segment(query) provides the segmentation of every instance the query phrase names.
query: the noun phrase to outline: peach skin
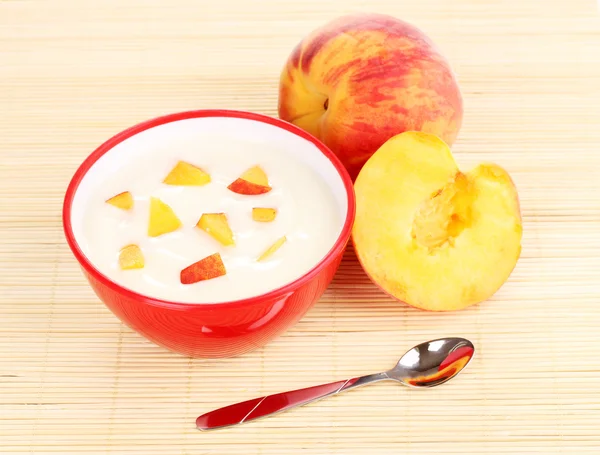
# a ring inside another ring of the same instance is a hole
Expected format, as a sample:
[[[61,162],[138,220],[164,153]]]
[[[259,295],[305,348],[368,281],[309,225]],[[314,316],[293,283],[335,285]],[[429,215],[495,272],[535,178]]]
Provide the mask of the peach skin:
[[[182,284],[193,284],[198,282],[217,278],[226,274],[226,269],[219,253],[215,253],[194,263],[183,269],[180,273],[180,280]]]
[[[397,134],[411,130],[435,134],[449,145],[453,144],[462,125],[463,105],[461,93],[455,76],[448,62],[430,39],[418,28],[391,16],[364,13],[340,17],[313,31],[299,43],[288,58],[280,75],[278,106],[278,114],[280,118],[296,125],[320,139],[340,158],[354,180],[367,159],[387,140]]]

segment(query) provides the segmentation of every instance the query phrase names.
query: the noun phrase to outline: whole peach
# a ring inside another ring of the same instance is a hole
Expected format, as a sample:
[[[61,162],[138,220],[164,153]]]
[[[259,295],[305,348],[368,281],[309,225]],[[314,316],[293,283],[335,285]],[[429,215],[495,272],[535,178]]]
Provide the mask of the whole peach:
[[[279,117],[300,127],[322,140],[342,161],[354,180],[367,159],[387,140],[397,134],[411,130],[434,134],[452,146],[462,125],[463,111],[462,96],[455,76],[449,64],[431,40],[419,29],[394,17],[371,12],[342,16],[313,31],[297,45],[287,60],[280,77],[278,107]]]

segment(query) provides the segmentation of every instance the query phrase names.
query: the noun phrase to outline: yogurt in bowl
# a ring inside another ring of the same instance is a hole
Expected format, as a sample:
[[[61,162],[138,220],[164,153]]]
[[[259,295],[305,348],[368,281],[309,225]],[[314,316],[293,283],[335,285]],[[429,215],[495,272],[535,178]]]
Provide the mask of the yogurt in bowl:
[[[177,138],[165,144],[155,141],[144,146],[143,160],[132,159],[124,161],[108,175],[99,173],[89,181],[85,194],[80,190],[82,218],[74,233],[84,253],[99,270],[117,283],[141,294],[186,303],[223,302],[256,296],[287,284],[306,273],[326,255],[340,233],[343,219],[333,191],[313,168],[297,156],[285,152],[280,144],[272,143],[267,139],[244,140],[225,131],[192,130],[190,136]],[[192,264],[217,252],[220,256],[227,274],[190,284],[181,284],[180,272]],[[148,236],[150,201],[153,197],[169,207],[182,226],[172,231],[155,237]],[[239,194],[228,188],[242,173],[258,165],[268,177],[270,189],[267,193],[252,195]],[[164,179],[180,161],[201,169],[211,180],[200,185],[165,184]],[[225,245],[197,226],[201,216],[208,214],[223,214],[232,233],[233,243]],[[118,259],[120,250],[127,245],[138,245],[144,257],[144,268],[121,270]],[[105,202],[112,197],[128,191],[133,199],[133,206],[125,210]],[[274,209],[276,215],[272,221],[255,221],[253,209]],[[258,260],[268,248],[284,236],[286,242],[266,260]]]
[[[336,271],[349,236],[354,214],[354,194],[349,176],[335,156],[318,140],[286,122],[256,114],[234,111],[193,111],[162,117],[133,127],[106,142],[87,158],[73,177],[65,198],[63,220],[68,243],[100,299],[127,324],[156,343],[185,355],[213,357],[235,355],[265,344],[299,319],[322,295]]]

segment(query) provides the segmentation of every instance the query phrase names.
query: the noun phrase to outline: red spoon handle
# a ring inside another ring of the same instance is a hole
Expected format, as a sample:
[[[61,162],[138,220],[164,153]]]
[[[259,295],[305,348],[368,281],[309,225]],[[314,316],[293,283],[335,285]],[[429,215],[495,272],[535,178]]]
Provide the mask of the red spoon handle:
[[[349,388],[362,379],[361,383],[366,383],[363,378],[350,379],[346,381],[341,381],[290,391],[253,399],[221,408],[207,413],[198,417],[196,423],[198,429],[205,430],[234,425],[253,420],[311,402],[340,392]]]

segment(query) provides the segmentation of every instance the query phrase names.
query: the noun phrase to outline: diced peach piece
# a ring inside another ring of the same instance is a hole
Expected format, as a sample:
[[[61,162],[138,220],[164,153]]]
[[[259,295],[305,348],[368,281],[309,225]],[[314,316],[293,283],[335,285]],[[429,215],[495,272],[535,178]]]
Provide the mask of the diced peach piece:
[[[202,186],[210,183],[211,179],[210,175],[203,170],[189,163],[180,160],[176,165],[164,179],[163,183],[170,185],[185,186]]]
[[[259,185],[252,183],[240,178],[238,178],[227,187],[232,192],[244,195],[257,195],[267,193],[272,189],[271,187]]]
[[[223,245],[226,246],[235,245],[233,233],[228,223],[227,216],[223,213],[205,213],[200,218],[196,226],[206,232]]]
[[[266,259],[276,252],[287,240],[286,236],[284,236],[279,239],[265,251],[262,254],[258,259],[258,261],[262,261]]]
[[[187,267],[180,272],[180,280],[182,284],[191,284],[223,276],[226,274],[226,270],[219,253],[212,254],[214,255],[206,257],[195,263]]]
[[[277,213],[277,209],[273,208],[267,208],[257,207],[252,209],[252,217],[254,221],[261,222],[272,222],[275,218]]]
[[[129,191],[125,191],[114,196],[105,201],[110,204],[118,208],[125,210],[129,210],[133,207],[134,203],[133,196]]]
[[[154,197],[151,197],[150,204],[150,215],[148,229],[148,235],[151,237],[155,237],[174,231],[183,225],[170,206],[158,198]]]
[[[240,177],[242,179],[255,184],[263,186],[269,186],[268,178],[266,174],[263,169],[259,166],[254,166],[243,173]]]
[[[267,193],[273,189],[269,186],[269,182],[266,174],[262,168],[258,166],[254,166],[246,171],[237,179],[228,186],[228,189],[236,193],[246,195],[255,195]]]
[[[131,244],[124,247],[120,250],[119,259],[119,265],[122,270],[139,269],[144,267],[145,263],[143,255],[141,250],[138,245]]]

